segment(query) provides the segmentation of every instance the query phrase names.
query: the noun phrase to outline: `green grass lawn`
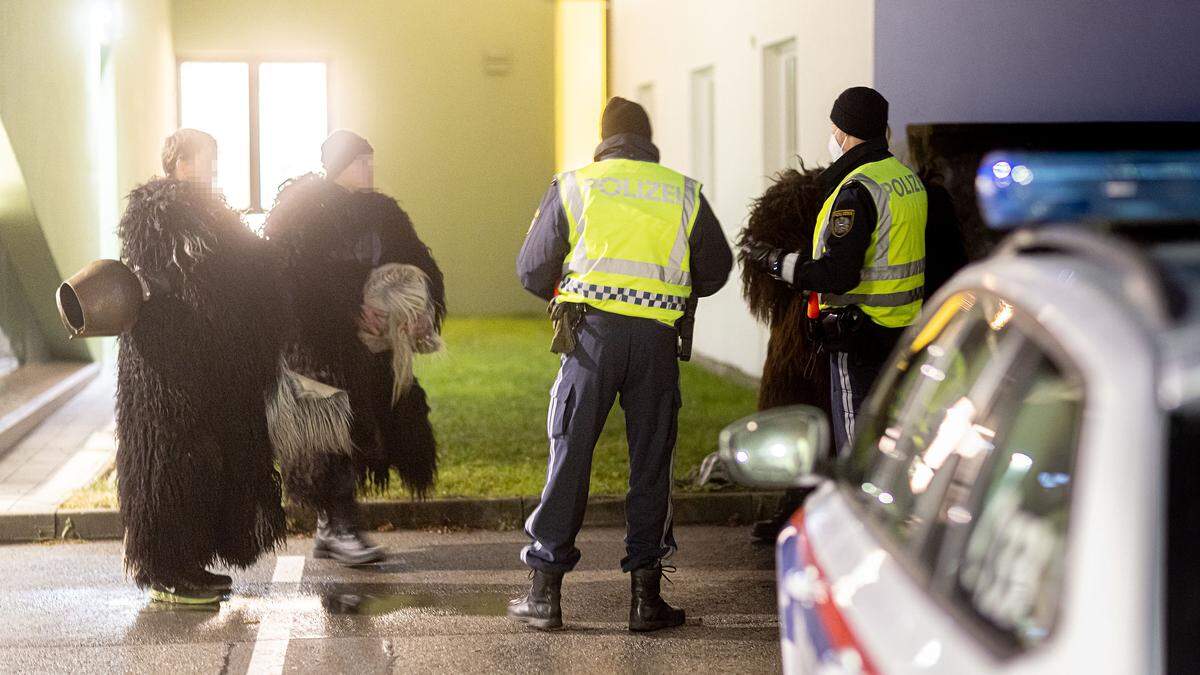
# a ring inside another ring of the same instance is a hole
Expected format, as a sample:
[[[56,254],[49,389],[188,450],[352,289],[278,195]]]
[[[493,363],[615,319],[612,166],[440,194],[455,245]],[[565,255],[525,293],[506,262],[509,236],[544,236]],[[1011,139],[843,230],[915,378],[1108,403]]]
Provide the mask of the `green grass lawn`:
[[[440,474],[434,497],[493,497],[538,495],[543,487],[548,451],[546,420],[549,392],[558,368],[558,357],[549,352],[550,322],[540,318],[461,318],[448,320],[443,330],[448,350],[442,355],[418,358],[417,373],[430,398],[432,420],[440,445]],[[755,410],[755,392],[687,362],[681,365],[683,402],[675,461],[675,476],[680,479],[697,466],[704,456],[716,449],[717,432],[727,423]],[[628,459],[623,413],[618,404],[613,410],[594,454],[591,491],[593,495],[623,495],[627,487]],[[112,506],[111,484],[99,481],[68,503],[73,506]],[[366,494],[369,499],[407,497],[396,480],[387,492]]]

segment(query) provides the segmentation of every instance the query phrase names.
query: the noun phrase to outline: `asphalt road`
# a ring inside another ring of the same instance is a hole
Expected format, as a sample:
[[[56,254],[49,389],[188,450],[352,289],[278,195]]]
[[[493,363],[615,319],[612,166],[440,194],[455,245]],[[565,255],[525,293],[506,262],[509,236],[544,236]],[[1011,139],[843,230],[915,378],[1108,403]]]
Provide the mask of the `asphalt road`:
[[[253,568],[235,574],[234,594],[215,611],[163,609],[122,577],[120,542],[66,543],[0,546],[0,672],[339,672],[354,673],[447,671],[452,672],[570,671],[581,672],[775,672],[780,666],[770,547],[750,545],[746,528],[684,527],[676,532],[681,548],[674,561],[680,569],[663,591],[670,603],[688,610],[688,625],[651,634],[628,633],[628,576],[620,573],[623,530],[591,529],[581,534],[582,563],[563,583],[565,631],[545,634],[510,623],[503,615],[508,598],[521,592],[527,572],[516,557],[524,537],[518,532],[396,532],[374,535],[392,551],[386,562],[354,570],[311,558],[311,539],[293,538],[277,557],[266,557]]]

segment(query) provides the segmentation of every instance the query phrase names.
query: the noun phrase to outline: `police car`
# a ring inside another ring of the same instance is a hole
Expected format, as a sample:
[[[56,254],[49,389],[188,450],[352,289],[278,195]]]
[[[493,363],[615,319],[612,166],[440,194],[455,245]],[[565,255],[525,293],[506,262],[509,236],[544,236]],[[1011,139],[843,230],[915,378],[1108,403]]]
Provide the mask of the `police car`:
[[[855,438],[838,459],[826,459],[829,425],[821,412],[805,407],[771,410],[733,423],[720,434],[721,455],[740,482],[765,487],[819,486],[778,538],[776,551],[782,650],[788,673],[1200,673],[1200,153],[1098,155],[1000,153],[985,158],[976,184],[983,213],[991,226],[1015,229],[991,258],[963,270],[928,302],[921,320],[906,333],[858,418]]]

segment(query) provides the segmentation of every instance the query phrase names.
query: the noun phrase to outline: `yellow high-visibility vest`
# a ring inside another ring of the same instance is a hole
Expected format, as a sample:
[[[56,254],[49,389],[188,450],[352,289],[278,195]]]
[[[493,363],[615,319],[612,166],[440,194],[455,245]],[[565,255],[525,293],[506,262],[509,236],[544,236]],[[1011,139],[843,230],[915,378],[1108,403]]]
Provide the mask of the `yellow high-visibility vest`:
[[[565,259],[557,302],[585,303],[604,311],[635,317],[654,319],[672,326],[682,314],[691,290],[689,238],[699,210],[701,185],[694,180],[656,163],[623,159],[606,159],[558,176],[558,186],[570,228],[570,250]]]
[[[875,204],[878,219],[865,255],[860,284],[844,294],[821,294],[821,308],[857,305],[877,324],[888,327],[902,327],[914,323],[922,308],[924,289],[925,251],[925,233],[927,214],[927,194],[919,178],[899,160],[891,157],[862,165],[848,174],[826,200],[819,214],[814,234],[813,259],[819,259],[825,254],[831,233],[830,222],[836,195],[849,182],[859,182],[869,191]],[[853,227],[869,226],[863,223],[853,223]]]

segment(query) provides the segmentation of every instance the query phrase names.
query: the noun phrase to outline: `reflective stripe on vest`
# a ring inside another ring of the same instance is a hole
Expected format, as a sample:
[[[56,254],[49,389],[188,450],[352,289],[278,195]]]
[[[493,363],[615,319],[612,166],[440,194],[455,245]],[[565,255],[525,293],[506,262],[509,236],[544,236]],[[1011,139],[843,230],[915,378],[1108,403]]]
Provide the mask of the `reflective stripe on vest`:
[[[585,284],[575,279],[568,278],[561,283],[560,290],[571,293],[576,293],[588,299],[603,300],[617,300],[635,305],[683,311],[686,305],[687,298],[680,296],[671,296],[615,287]]]
[[[564,261],[559,301],[584,302],[603,310],[673,323],[682,312],[691,287],[689,238],[698,212],[700,183],[655,163],[617,159],[602,161],[559,176],[560,192],[570,226],[570,251]]]
[[[924,239],[927,204],[925,190],[919,179],[906,167],[894,158],[864,164],[848,174],[826,200],[819,215],[814,237],[814,259],[820,258],[825,252],[830,234],[829,222],[835,197],[847,183],[856,182],[864,186],[871,195],[877,211],[877,221],[865,256],[859,284],[845,294],[821,294],[821,307],[856,304],[878,324],[890,327],[907,326],[915,321],[921,309],[924,291],[925,251]]]

